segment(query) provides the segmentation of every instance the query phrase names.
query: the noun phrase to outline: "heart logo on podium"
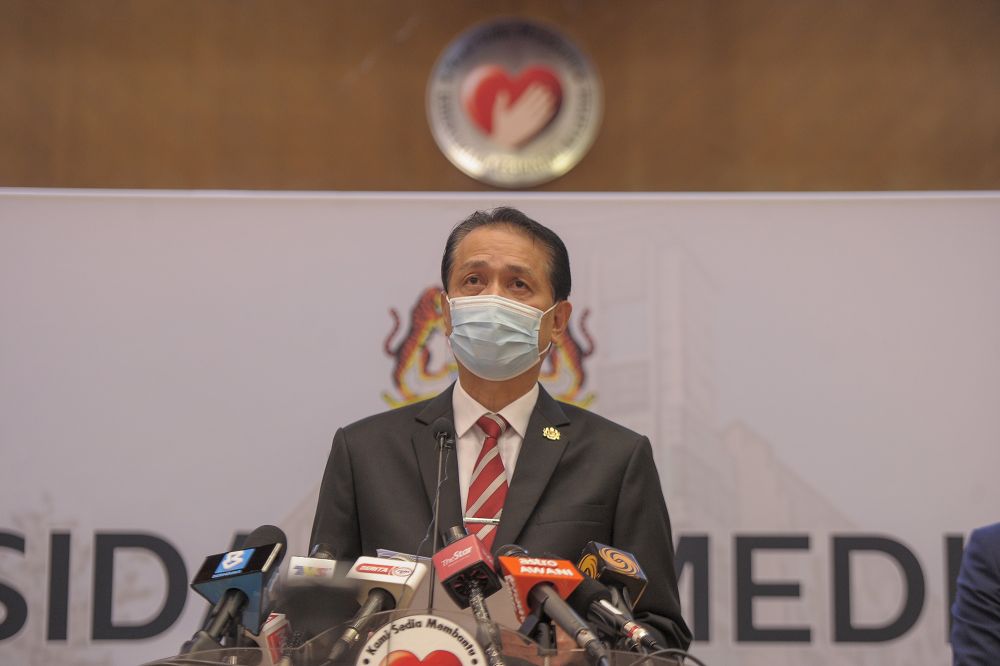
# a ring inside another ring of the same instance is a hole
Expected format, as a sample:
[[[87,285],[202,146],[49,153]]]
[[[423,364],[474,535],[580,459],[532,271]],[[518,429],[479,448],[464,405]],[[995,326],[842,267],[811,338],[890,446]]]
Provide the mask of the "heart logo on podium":
[[[526,68],[514,76],[498,65],[491,64],[480,66],[472,70],[462,84],[461,96],[464,108],[473,124],[495,143],[504,148],[514,150],[528,143],[540,134],[558,114],[563,98],[562,86],[554,71],[546,66],[537,65]]]
[[[396,650],[389,653],[381,662],[380,666],[462,666],[462,662],[451,652],[444,650],[436,650],[431,652],[422,660],[417,657],[414,653],[406,650]]]

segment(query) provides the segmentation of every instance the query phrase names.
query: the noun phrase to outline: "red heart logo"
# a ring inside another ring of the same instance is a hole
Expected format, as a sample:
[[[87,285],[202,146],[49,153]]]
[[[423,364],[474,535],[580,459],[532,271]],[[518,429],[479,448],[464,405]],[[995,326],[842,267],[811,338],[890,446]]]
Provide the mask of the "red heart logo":
[[[562,87],[557,76],[550,68],[539,65],[528,67],[514,77],[498,65],[483,65],[471,71],[462,85],[462,99],[464,108],[474,124],[503,147],[512,148],[522,145],[539,134],[557,115],[562,99]]]
[[[452,653],[445,650],[437,650],[430,653],[422,660],[418,659],[415,654],[406,650],[396,650],[389,653],[382,661],[379,666],[461,666],[461,661]]]

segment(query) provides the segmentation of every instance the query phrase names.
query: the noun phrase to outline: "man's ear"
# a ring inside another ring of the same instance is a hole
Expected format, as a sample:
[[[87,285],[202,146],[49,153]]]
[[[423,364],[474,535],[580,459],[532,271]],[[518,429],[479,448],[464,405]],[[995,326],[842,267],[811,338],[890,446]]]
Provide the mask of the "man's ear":
[[[572,311],[572,304],[568,301],[562,301],[555,305],[553,312],[553,318],[552,337],[555,338],[563,334],[569,326],[569,322]]]
[[[448,301],[447,293],[443,291],[439,295],[439,307],[442,314],[444,325],[444,330],[446,337],[450,337],[452,330],[450,307]]]

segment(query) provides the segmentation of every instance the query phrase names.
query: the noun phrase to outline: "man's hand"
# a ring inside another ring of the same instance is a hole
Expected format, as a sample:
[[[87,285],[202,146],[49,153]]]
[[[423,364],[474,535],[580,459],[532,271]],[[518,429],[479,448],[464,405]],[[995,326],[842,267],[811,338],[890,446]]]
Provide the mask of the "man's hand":
[[[497,93],[492,110],[492,140],[505,149],[514,150],[535,136],[551,119],[555,112],[556,98],[546,86],[533,82],[513,104],[510,103],[510,93],[504,89]]]

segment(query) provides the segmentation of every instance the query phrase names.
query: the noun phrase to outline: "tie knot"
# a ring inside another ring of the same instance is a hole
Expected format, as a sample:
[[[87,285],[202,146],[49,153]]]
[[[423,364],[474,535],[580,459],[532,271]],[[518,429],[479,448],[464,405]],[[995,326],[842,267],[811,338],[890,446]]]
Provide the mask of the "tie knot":
[[[508,424],[504,418],[498,414],[487,413],[478,419],[477,424],[487,435],[486,436],[497,440],[506,428]]]

